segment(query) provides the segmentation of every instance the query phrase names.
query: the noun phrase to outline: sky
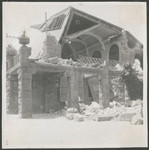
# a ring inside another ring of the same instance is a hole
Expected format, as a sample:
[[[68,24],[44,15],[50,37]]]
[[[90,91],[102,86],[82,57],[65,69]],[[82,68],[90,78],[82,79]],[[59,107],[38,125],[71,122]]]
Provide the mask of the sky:
[[[7,44],[11,44],[18,50],[21,45],[19,43],[17,39],[10,38],[6,38],[6,33],[9,35],[19,37],[23,32],[23,30],[26,30],[26,34],[30,39],[30,43],[29,45],[32,49],[32,57],[34,57],[41,51],[43,46],[43,42],[45,38],[45,33],[42,33],[42,32],[35,29],[31,28],[32,25],[40,24],[44,22],[45,20],[45,11],[47,14],[47,18],[70,6],[102,19],[120,27],[132,33],[138,40],[144,44],[144,43],[146,36],[146,3],[144,2],[3,2],[3,44],[6,48]]]

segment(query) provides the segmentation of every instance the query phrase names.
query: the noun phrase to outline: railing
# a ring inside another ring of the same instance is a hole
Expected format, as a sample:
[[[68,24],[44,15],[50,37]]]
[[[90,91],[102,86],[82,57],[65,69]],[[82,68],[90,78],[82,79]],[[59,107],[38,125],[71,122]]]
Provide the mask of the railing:
[[[88,64],[97,63],[101,64],[105,61],[99,58],[95,58],[86,56],[78,55],[78,59],[76,60],[80,63],[84,63],[83,64],[87,63]]]
[[[118,64],[123,67],[125,65],[123,63],[115,60],[104,60],[100,58],[95,58],[86,56],[78,55],[78,59],[77,60],[79,63],[86,64],[98,63],[100,65],[104,64],[105,61],[106,66],[110,69],[117,69],[115,68],[117,64]]]

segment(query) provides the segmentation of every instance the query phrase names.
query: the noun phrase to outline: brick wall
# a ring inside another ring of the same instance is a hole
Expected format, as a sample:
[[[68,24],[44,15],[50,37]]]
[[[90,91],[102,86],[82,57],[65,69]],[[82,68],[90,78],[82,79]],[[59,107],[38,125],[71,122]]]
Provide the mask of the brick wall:
[[[32,88],[33,86],[32,95],[32,99],[33,113],[49,113],[50,109],[57,110],[61,109],[65,106],[65,102],[61,102],[60,100],[59,85],[59,78],[51,76],[52,75],[45,75],[47,74],[41,75],[36,74],[34,75],[33,76],[33,83]]]
[[[40,113],[44,112],[45,102],[45,79],[43,75],[33,75],[32,80],[32,84],[33,82],[32,87],[33,87],[32,90],[32,105],[33,113]]]

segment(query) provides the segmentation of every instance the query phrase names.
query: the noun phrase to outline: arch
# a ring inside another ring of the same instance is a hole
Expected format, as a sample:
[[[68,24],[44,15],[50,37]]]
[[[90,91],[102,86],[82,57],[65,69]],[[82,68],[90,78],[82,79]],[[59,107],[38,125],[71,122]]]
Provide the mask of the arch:
[[[101,52],[99,51],[95,51],[92,55],[92,57],[97,58],[102,58]]]
[[[87,51],[89,51],[87,46],[85,42],[78,38],[73,39],[70,41],[74,42],[73,41],[79,42],[83,44],[86,50],[87,56],[89,52]]]
[[[101,37],[100,37],[96,34],[92,32],[89,32],[84,34],[89,35],[95,37],[101,44],[103,49],[105,50],[105,46],[104,45]]]
[[[74,50],[72,49],[70,45],[65,43],[63,46],[61,54],[61,56],[63,59],[67,59],[72,58],[74,61],[76,59]]]
[[[109,60],[114,60],[119,61],[119,48],[117,44],[113,44],[110,49],[109,52]]]
[[[136,53],[135,55],[135,59],[138,59],[140,61],[140,65],[143,70],[143,54]]]

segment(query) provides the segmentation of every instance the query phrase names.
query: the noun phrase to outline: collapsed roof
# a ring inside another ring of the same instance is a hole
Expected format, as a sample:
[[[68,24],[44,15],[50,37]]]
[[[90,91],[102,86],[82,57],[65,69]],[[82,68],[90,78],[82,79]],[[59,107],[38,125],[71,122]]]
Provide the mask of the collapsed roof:
[[[137,43],[139,44],[141,49],[143,47],[141,43],[129,32],[117,26],[107,22],[103,20],[86,13],[76,9],[72,7],[69,7],[64,10],[63,10],[49,18],[46,22],[45,20],[42,24],[32,26],[32,28],[38,29],[42,32],[50,32],[50,34],[54,36],[61,45],[62,41],[64,43],[68,40],[67,42],[74,39],[76,40],[71,43],[73,48],[79,50],[77,51],[82,50],[86,48],[100,43],[102,48],[104,49],[104,47],[103,42],[107,40],[108,38],[112,38],[122,34],[125,32],[128,38],[128,43],[130,46],[130,48],[134,46],[136,42]],[[65,49],[70,49],[66,47],[68,46],[64,44]]]

